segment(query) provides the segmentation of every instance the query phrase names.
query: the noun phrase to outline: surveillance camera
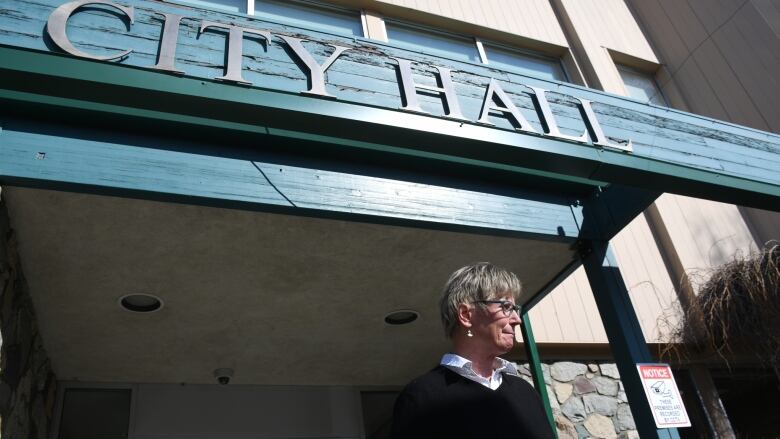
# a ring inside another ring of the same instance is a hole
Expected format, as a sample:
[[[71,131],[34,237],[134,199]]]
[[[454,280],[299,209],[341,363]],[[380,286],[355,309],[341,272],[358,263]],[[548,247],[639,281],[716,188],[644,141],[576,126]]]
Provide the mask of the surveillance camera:
[[[227,385],[230,381],[234,373],[233,369],[227,368],[219,368],[214,371],[214,376],[217,380],[220,385]]]

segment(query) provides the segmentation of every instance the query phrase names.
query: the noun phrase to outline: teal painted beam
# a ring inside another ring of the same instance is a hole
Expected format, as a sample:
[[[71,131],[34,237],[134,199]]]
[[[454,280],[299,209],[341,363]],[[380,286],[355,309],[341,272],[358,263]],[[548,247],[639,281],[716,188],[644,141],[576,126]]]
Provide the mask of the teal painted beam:
[[[554,417],[550,403],[545,380],[538,351],[533,333],[532,324],[525,305],[524,304],[521,317],[522,323],[521,328],[526,354],[529,361],[529,367],[531,372],[535,387],[540,396],[549,422],[554,435],[557,439],[557,430]]]
[[[582,201],[583,209],[577,214],[581,240],[577,244],[579,255],[589,281],[626,392],[640,437],[679,438],[676,429],[657,429],[636,367],[637,363],[654,362],[646,342],[632,303],[609,242],[621,229],[650,205],[660,194],[648,190],[618,185],[611,185],[604,188],[597,188],[590,197]]]
[[[88,132],[84,129],[6,120],[0,133],[0,184],[21,185],[59,189],[92,190],[115,195],[134,194],[139,197],[276,211],[293,214],[345,218],[360,221],[385,222],[486,233],[505,234],[560,241],[575,241],[578,232],[572,209],[564,200],[530,194],[530,199],[452,187],[379,177],[367,172],[346,172],[291,163],[289,159],[243,150],[236,152],[222,146],[202,145],[156,137],[127,136],[123,138],[116,132]],[[275,138],[257,138],[258,145]]]
[[[749,152],[762,149],[767,157],[745,155],[745,166],[760,164],[752,176],[693,166],[686,162],[670,163],[652,157],[598,149],[585,145],[437,117],[372,106],[254,88],[247,88],[192,78],[183,78],[146,70],[129,68],[108,63],[87,61],[49,54],[0,48],[4,63],[0,71],[0,81],[10,102],[25,102],[31,96],[47,96],[64,101],[108,105],[119,114],[149,111],[167,115],[172,119],[186,119],[187,123],[210,123],[215,121],[235,129],[273,130],[281,135],[292,132],[327,137],[353,148],[383,149],[391,156],[399,148],[461,160],[491,163],[546,173],[558,179],[574,178],[586,182],[607,181],[633,185],[656,191],[664,191],[771,209],[780,209],[780,187],[777,183],[777,170],[763,172],[761,166],[770,166],[777,149],[773,135],[725,125],[736,133],[705,129],[680,122],[670,131],[690,138],[692,144],[709,142],[705,135],[733,141],[731,145]],[[671,110],[651,108],[655,111],[680,116]],[[650,138],[655,139],[664,137],[656,131]],[[715,122],[699,120],[700,124],[711,125]],[[746,147],[753,140],[755,148]]]
[[[661,429],[657,428],[636,367],[636,363],[647,363],[654,362],[649,350],[622,276],[607,241],[586,241],[581,251],[584,266],[621,378],[640,437],[649,438],[680,439],[676,429]]]
[[[54,96],[34,94],[0,88],[0,103],[6,102],[5,108],[13,108],[12,115],[34,117],[43,114],[66,123],[81,123],[88,119],[93,125],[102,119],[104,126],[111,128],[120,117],[124,127],[131,128],[136,124],[142,126],[139,131],[144,132],[153,126],[156,132],[187,134],[198,129],[198,135],[218,142],[221,136],[229,136],[233,139],[244,138],[247,143],[254,143],[253,135],[271,135],[294,141],[299,145],[312,145],[300,150],[327,150],[326,145],[332,145],[343,152],[381,155],[380,163],[391,164],[396,157],[395,164],[409,164],[411,160],[425,164],[446,165],[446,169],[467,168],[473,170],[481,170],[489,175],[504,174],[516,184],[524,184],[561,194],[569,194],[573,197],[581,197],[591,193],[593,188],[606,185],[606,182],[564,174],[559,174],[525,167],[463,157],[380,143],[354,140],[299,131],[271,128],[261,125],[217,119],[214,115],[195,116],[165,112],[149,109],[128,107]],[[529,185],[528,180],[535,181]]]
[[[592,195],[583,201],[583,210],[577,213],[578,223],[580,227],[580,239],[596,239],[606,241],[610,240],[660,196],[660,192],[638,188],[614,184],[604,187],[600,187],[593,191]]]
[[[370,142],[377,145],[408,148],[452,156],[525,167],[588,181],[599,165],[598,150],[539,136],[529,136],[458,121],[389,109],[256,88],[247,88],[194,78],[184,78],[152,71],[122,68],[118,65],[0,47],[0,56],[5,60],[0,69],[0,85],[9,98],[13,92],[18,100],[33,95],[107,104],[136,113],[140,108],[191,120],[215,119],[235,124],[259,125],[258,129],[274,129],[277,134],[307,132],[312,135],[326,136],[348,142]],[[520,151],[526,160],[517,160]]]

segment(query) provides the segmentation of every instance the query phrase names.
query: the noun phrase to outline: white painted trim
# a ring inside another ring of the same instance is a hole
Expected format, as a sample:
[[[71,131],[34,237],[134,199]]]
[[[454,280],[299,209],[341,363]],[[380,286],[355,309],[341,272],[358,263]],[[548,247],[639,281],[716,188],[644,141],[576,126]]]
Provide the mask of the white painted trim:
[[[371,37],[368,26],[365,9],[360,9],[360,13],[361,23],[363,35],[364,38],[371,38]],[[251,1],[255,1],[253,0],[248,0]]]
[[[475,43],[481,62],[484,64],[489,64],[485,50],[482,42],[479,38],[475,37],[474,38]]]
[[[253,0],[247,0],[247,14],[251,16],[255,15],[254,14],[255,5],[255,1]]]

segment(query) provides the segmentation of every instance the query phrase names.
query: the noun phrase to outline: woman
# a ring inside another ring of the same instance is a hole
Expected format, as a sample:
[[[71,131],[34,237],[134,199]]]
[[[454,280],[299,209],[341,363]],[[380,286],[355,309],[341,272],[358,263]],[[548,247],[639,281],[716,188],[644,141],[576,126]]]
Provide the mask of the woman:
[[[452,342],[452,352],[444,355],[439,366],[408,384],[400,394],[395,404],[392,435],[393,439],[436,438],[464,438],[483,439],[497,437],[530,438],[554,438],[539,396],[529,384],[518,376],[515,365],[498,357],[510,351],[515,339],[515,327],[520,324],[519,307],[515,303],[521,291],[521,283],[513,273],[488,263],[478,263],[460,269],[453,273],[445,286],[440,303],[440,312],[446,335]]]

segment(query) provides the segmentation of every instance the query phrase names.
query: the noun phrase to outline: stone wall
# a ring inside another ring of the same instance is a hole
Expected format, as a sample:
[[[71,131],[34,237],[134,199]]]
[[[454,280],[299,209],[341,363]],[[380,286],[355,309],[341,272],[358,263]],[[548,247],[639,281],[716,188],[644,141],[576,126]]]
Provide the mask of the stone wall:
[[[559,439],[598,438],[639,438],[618,371],[614,363],[594,363],[557,362],[549,364],[542,364],[549,400],[555,416]],[[531,373],[526,363],[518,367],[522,377],[532,384]]]
[[[0,333],[2,337],[2,346],[0,352],[0,437],[10,439],[46,439],[55,399],[56,380],[40,337],[33,307],[19,261],[15,237],[10,227],[5,204],[0,201]]]

